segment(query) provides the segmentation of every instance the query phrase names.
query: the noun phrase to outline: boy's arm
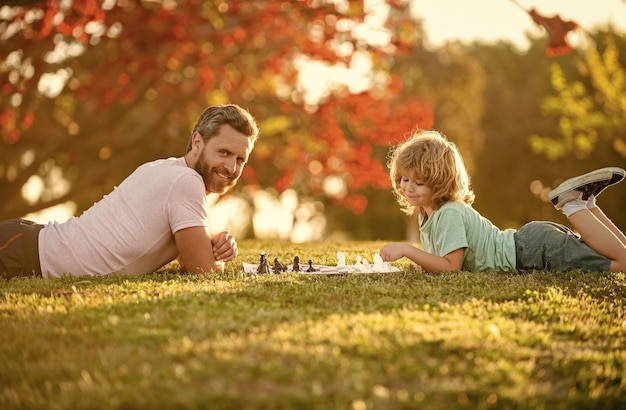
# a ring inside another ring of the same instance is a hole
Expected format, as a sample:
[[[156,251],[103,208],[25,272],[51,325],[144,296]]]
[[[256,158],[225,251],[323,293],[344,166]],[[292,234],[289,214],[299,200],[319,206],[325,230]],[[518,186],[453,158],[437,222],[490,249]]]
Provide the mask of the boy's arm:
[[[401,258],[406,257],[418,265],[424,270],[430,272],[436,272],[459,271],[462,269],[462,265],[465,248],[460,248],[450,252],[443,256],[437,256],[424,251],[406,243],[391,243],[383,246],[379,252],[384,262],[392,262]]]
[[[215,258],[212,240],[208,232],[208,228],[199,226],[182,229],[174,233],[176,245],[179,253],[179,264],[182,260],[181,268],[194,273],[203,273],[211,271],[215,271],[224,272],[224,262]]]

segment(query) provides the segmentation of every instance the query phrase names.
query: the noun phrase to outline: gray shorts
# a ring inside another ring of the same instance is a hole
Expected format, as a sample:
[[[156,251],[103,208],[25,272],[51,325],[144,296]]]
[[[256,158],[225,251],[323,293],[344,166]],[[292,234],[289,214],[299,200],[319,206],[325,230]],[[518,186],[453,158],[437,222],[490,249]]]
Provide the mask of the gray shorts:
[[[599,254],[581,240],[581,238],[565,226],[553,222],[535,221],[525,225],[516,232],[514,236],[516,247],[516,268],[521,271],[533,270],[565,271],[578,269],[584,271],[597,271],[601,272],[608,271],[611,260]]]
[[[19,276],[42,276],[38,248],[38,235],[43,226],[30,221],[19,219],[8,220],[0,221],[0,277],[9,278]]]

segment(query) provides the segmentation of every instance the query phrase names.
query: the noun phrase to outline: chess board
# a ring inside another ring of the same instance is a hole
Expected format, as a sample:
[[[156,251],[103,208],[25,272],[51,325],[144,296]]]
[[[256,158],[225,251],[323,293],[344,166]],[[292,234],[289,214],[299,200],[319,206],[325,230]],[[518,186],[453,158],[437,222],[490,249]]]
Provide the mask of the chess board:
[[[315,271],[309,272],[309,264],[300,264],[300,271],[293,271],[293,264],[290,265],[286,265],[287,270],[284,272],[280,272],[286,274],[295,273],[309,275],[338,275],[355,274],[378,273],[400,272],[399,268],[386,264],[384,265],[382,269],[374,269],[374,265],[348,265],[344,267],[312,264],[312,266]],[[260,264],[254,264],[243,262],[244,271],[249,274],[257,274],[257,270]],[[269,269],[270,274],[274,274],[271,263]]]

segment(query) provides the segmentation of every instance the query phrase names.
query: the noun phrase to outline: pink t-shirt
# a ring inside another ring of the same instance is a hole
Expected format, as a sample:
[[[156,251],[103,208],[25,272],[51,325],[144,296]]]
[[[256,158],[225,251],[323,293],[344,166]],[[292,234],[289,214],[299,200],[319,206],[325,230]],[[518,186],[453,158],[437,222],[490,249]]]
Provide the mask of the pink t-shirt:
[[[115,189],[78,217],[74,217],[63,223],[49,223],[39,233],[39,253],[43,277],[75,276],[128,275],[153,272],[179,256],[173,233],[189,227],[208,226],[207,199],[202,178],[196,171],[186,166],[184,158],[170,158],[155,161],[141,165]]]

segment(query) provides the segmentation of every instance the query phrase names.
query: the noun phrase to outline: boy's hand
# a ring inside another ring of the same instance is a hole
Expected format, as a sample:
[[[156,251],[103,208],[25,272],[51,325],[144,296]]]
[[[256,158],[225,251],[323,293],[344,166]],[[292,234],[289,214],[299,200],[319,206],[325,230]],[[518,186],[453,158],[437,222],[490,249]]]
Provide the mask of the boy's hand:
[[[398,242],[394,243],[390,243],[385,245],[380,249],[379,253],[384,262],[393,262],[405,256],[405,251],[407,247],[407,244]]]

